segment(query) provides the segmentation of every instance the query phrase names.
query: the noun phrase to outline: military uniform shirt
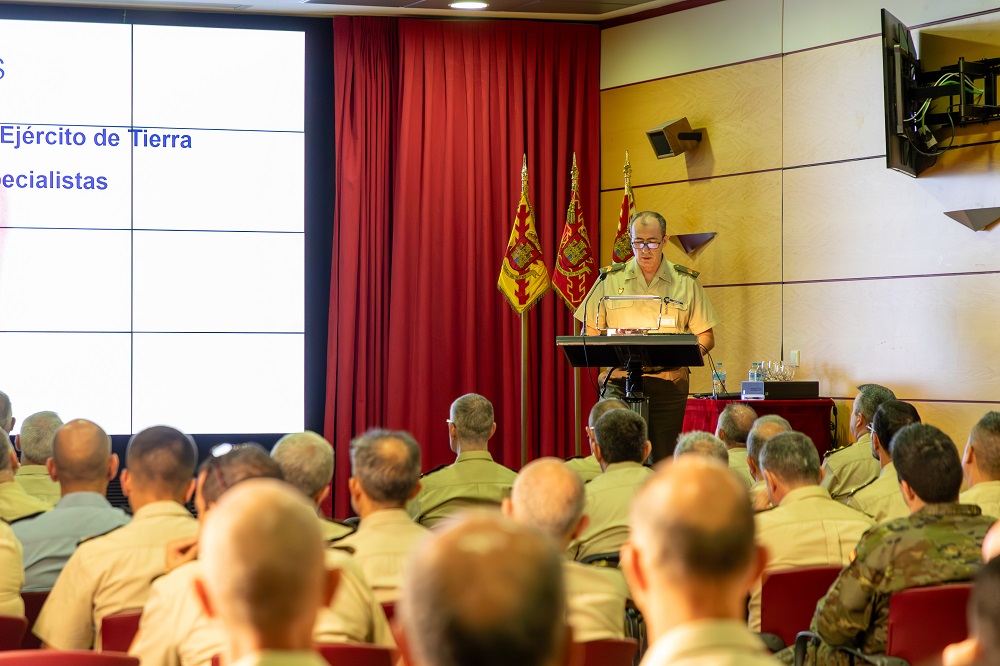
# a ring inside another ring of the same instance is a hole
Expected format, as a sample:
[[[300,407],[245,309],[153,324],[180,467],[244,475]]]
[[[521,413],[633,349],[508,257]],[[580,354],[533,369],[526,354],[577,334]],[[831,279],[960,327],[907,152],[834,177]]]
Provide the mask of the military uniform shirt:
[[[746,447],[728,448],[729,466],[745,484],[748,490],[753,485],[754,480],[751,475],[747,459],[747,451]]]
[[[199,524],[183,506],[173,501],[157,501],[145,505],[136,512],[131,522],[107,534],[81,543],[66,564],[42,609],[33,631],[44,643],[61,650],[88,649],[93,645],[100,647],[100,624],[104,616],[121,611],[143,607],[147,599],[152,581],[165,572],[165,547],[171,541],[196,536]]]
[[[629,590],[621,569],[589,565],[567,560],[563,562],[567,601],[567,623],[573,628],[573,642],[582,642],[607,639],[624,639],[625,608]]]
[[[825,458],[823,464],[824,477],[821,485],[827,489],[835,500],[846,502],[848,494],[855,489],[869,483],[878,477],[881,470],[880,461],[873,457],[870,433],[866,432],[855,444],[831,451]]]
[[[790,490],[775,509],[755,514],[757,543],[768,549],[768,562],[763,574],[799,568],[822,566],[846,566],[854,549],[862,535],[876,523],[867,515],[833,500],[826,490],[815,484]],[[752,588],[749,606],[749,627],[751,631],[760,632],[761,592],[760,578]]]
[[[339,539],[351,534],[355,531],[353,527],[339,522],[329,520],[319,515],[319,521],[321,534],[323,541],[329,541]]]
[[[983,514],[995,518],[1000,519],[1000,481],[989,481],[977,483],[968,490],[960,494],[959,501],[964,504],[973,504],[979,506]]]
[[[24,616],[24,604],[20,595],[24,581],[24,574],[22,564],[22,549],[10,526],[0,520],[0,615],[13,616]]]
[[[581,560],[592,555],[611,553],[617,554],[622,544],[628,539],[630,531],[629,515],[631,503],[640,487],[653,472],[637,462],[619,462],[608,465],[604,473],[585,486],[585,513],[590,519],[588,526],[575,543],[569,547],[574,560]]]
[[[408,504],[407,510],[414,519],[426,527],[432,527],[457,510],[468,507],[499,506],[503,498],[507,495],[517,474],[508,468],[495,462],[488,451],[470,451],[459,454],[454,464],[428,473],[421,477],[421,489],[417,497]]]
[[[395,648],[395,644],[386,615],[359,567],[352,557],[343,551],[327,548],[325,552],[325,563],[328,570],[339,569],[341,574],[336,593],[330,606],[320,609],[314,630],[314,639],[317,644],[338,643],[366,643]]]
[[[640,666],[773,666],[777,663],[769,654],[759,637],[751,633],[742,622],[734,620],[701,620],[676,626],[654,642],[642,660]]]
[[[237,661],[232,663],[232,666],[328,666],[328,662],[317,652],[307,651],[282,651],[272,650],[251,654],[243,657]]]
[[[565,465],[580,476],[584,483],[587,483],[600,475],[602,470],[595,456],[592,454],[589,456],[572,458],[565,461]]]
[[[12,527],[24,549],[23,563],[25,574],[24,591],[44,591],[52,588],[66,563],[81,541],[93,537],[107,533],[128,523],[131,518],[121,509],[112,507],[104,496],[93,492],[72,492],[61,499],[54,509],[37,516],[15,522]]]
[[[910,512],[902,494],[894,465],[891,461],[882,470],[879,477],[868,485],[858,489],[850,495],[847,502],[848,506],[862,511],[878,522],[906,517]]]
[[[59,482],[52,480],[45,465],[22,464],[15,473],[14,478],[15,482],[20,484],[27,494],[53,506],[61,499],[61,486]]]
[[[353,552],[354,561],[360,566],[379,603],[394,602],[398,599],[407,561],[414,548],[430,533],[428,529],[417,523],[402,509],[383,509],[372,513],[362,519],[356,532],[332,544],[335,548],[350,548]]]
[[[0,518],[8,523],[52,509],[51,505],[27,494],[22,486],[14,481],[0,483]]]

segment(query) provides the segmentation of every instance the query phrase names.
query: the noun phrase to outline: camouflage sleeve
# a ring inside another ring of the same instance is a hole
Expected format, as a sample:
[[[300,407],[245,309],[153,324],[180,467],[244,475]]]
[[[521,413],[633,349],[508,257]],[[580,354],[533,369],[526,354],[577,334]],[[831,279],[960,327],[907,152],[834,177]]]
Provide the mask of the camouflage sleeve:
[[[879,569],[878,562],[881,558],[881,532],[876,529],[865,534],[860,541],[852,561],[840,574],[823,599],[819,601],[810,627],[827,645],[859,647],[864,643],[865,634],[870,630],[878,583],[884,569]]]

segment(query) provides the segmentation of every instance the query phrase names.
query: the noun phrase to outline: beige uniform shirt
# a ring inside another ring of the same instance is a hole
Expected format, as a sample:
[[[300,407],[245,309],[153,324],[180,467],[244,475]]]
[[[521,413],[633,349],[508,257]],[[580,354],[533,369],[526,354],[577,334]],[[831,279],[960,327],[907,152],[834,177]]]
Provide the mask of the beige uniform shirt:
[[[328,662],[317,652],[301,651],[279,651],[273,650],[256,653],[245,656],[232,664],[232,666],[328,666]]]
[[[854,490],[869,483],[879,476],[881,469],[880,463],[872,454],[871,434],[866,432],[855,444],[830,452],[825,458],[823,464],[824,478],[821,485],[828,490],[834,499],[846,503],[848,495]]]
[[[622,544],[628,539],[630,530],[629,514],[631,503],[639,488],[652,473],[650,469],[635,462],[610,463],[604,473],[585,486],[585,513],[591,520],[578,541],[570,545],[570,552],[575,560],[581,560],[592,555],[611,553],[618,553]]]
[[[567,598],[567,608],[568,624],[573,628],[573,641],[580,642],[608,639],[620,639],[625,637],[624,629],[625,607],[629,592],[624,576],[620,569],[582,564],[567,559],[564,563],[564,569]]]
[[[320,529],[323,541],[328,541],[340,539],[354,532],[354,528],[348,525],[326,519],[321,516],[319,517]]]
[[[508,494],[517,473],[495,462],[488,451],[472,451],[461,453],[453,464],[428,473],[421,477],[421,489],[417,497],[408,504],[407,510],[414,519],[426,527],[432,527],[457,510],[468,507],[499,506],[502,500]]]
[[[754,480],[751,475],[747,459],[747,447],[735,447],[728,449],[729,462],[729,466],[745,484],[748,490],[753,485]]]
[[[872,482],[851,494],[847,501],[848,506],[862,511],[873,518],[878,523],[898,518],[902,518],[910,515],[910,511],[903,498],[894,464],[890,463],[883,468],[879,477]]]
[[[197,535],[198,523],[182,505],[172,501],[158,501],[146,505],[137,511],[130,523],[107,534],[84,541],[70,557],[45,603],[33,631],[44,643],[61,650],[88,649],[93,645],[100,646],[100,623],[106,615],[144,606],[154,579],[165,572],[165,548],[168,542]]]
[[[52,480],[45,465],[24,464],[19,467],[14,476],[15,482],[19,483],[27,494],[53,506],[61,499],[61,487],[60,483]]]
[[[23,554],[21,545],[9,525],[0,520],[0,615],[13,616],[24,616],[24,604],[20,595],[24,582]]]
[[[398,599],[406,564],[412,551],[431,531],[415,522],[404,509],[385,509],[374,512],[363,518],[356,532],[332,544],[335,548],[350,548],[353,552],[354,561],[360,566],[379,603],[394,602]]]
[[[776,571],[815,566],[845,566],[850,562],[850,556],[861,536],[876,523],[869,516],[832,499],[826,490],[816,484],[791,490],[774,509],[756,514],[755,518],[757,543],[767,548],[769,556],[764,575]],[[751,631],[760,632],[761,582],[759,578],[751,592],[749,607],[749,627]]]
[[[983,515],[989,516],[1000,519],[1000,481],[979,482],[968,490],[960,494],[959,502],[966,504],[974,504],[980,507]]]
[[[590,456],[567,459],[565,465],[580,476],[584,483],[586,483],[601,475],[602,471],[600,466],[595,457],[592,453]]]
[[[50,510],[53,506],[28,494],[20,483],[11,480],[10,482],[0,482],[0,519],[9,523],[22,518]]]
[[[326,548],[325,560],[328,570],[339,569],[341,574],[337,590],[330,606],[320,610],[314,630],[314,639],[318,644],[337,643],[366,643],[395,648],[395,642],[383,609],[366,580],[361,569],[351,556],[340,550]]]
[[[641,662],[641,666],[773,666],[778,663],[768,652],[759,638],[750,632],[743,623],[735,620],[704,620],[679,625],[654,641]]]

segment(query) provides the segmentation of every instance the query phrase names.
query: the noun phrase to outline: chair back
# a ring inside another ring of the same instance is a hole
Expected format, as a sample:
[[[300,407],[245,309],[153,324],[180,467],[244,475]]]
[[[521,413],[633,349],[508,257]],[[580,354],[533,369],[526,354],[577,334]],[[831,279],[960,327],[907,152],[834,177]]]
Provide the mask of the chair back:
[[[785,646],[794,644],[798,632],[808,630],[818,601],[822,598],[841,571],[841,567],[812,567],[772,572],[767,574],[762,586],[761,601],[761,634],[774,634],[782,640]]]
[[[607,639],[584,642],[577,644],[582,651],[583,659],[583,666],[632,666],[633,660],[638,650],[639,642],[633,638],[626,638],[622,639]]]
[[[391,622],[394,617],[395,602],[382,602],[381,605],[385,614],[387,620]]]
[[[965,640],[967,636],[967,607],[971,589],[971,583],[956,583],[943,585],[907,589],[893,594],[890,599],[886,655],[904,659],[910,663],[919,663],[939,655],[947,645]]]
[[[18,650],[28,627],[28,621],[25,617],[17,616],[0,616],[0,651]]]
[[[139,666],[140,662],[138,658],[121,653],[97,653],[90,651],[24,650],[0,652],[0,665],[5,666]]]
[[[113,652],[128,652],[139,627],[142,612],[141,608],[121,611],[104,617],[101,623],[101,650]]]
[[[363,644],[325,644],[316,646],[322,657],[332,666],[347,664],[354,666],[393,666],[394,651],[385,647]]]
[[[22,592],[21,596],[24,603],[25,611],[25,616],[27,620],[27,630],[22,639],[20,646],[21,650],[36,649],[41,648],[41,641],[33,634],[32,630],[36,620],[49,594],[49,591],[39,591],[37,592]]]

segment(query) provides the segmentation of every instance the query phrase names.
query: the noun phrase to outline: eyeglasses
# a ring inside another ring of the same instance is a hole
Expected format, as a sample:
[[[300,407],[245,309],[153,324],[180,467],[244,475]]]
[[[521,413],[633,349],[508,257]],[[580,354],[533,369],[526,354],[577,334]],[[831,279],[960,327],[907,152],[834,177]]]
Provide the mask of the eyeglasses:
[[[656,241],[642,240],[631,240],[631,247],[635,249],[641,249],[644,247],[649,250],[655,250],[659,248],[663,241],[662,239]]]
[[[866,428],[871,434],[875,434],[875,432],[874,428],[872,424],[868,424],[867,423]]]

